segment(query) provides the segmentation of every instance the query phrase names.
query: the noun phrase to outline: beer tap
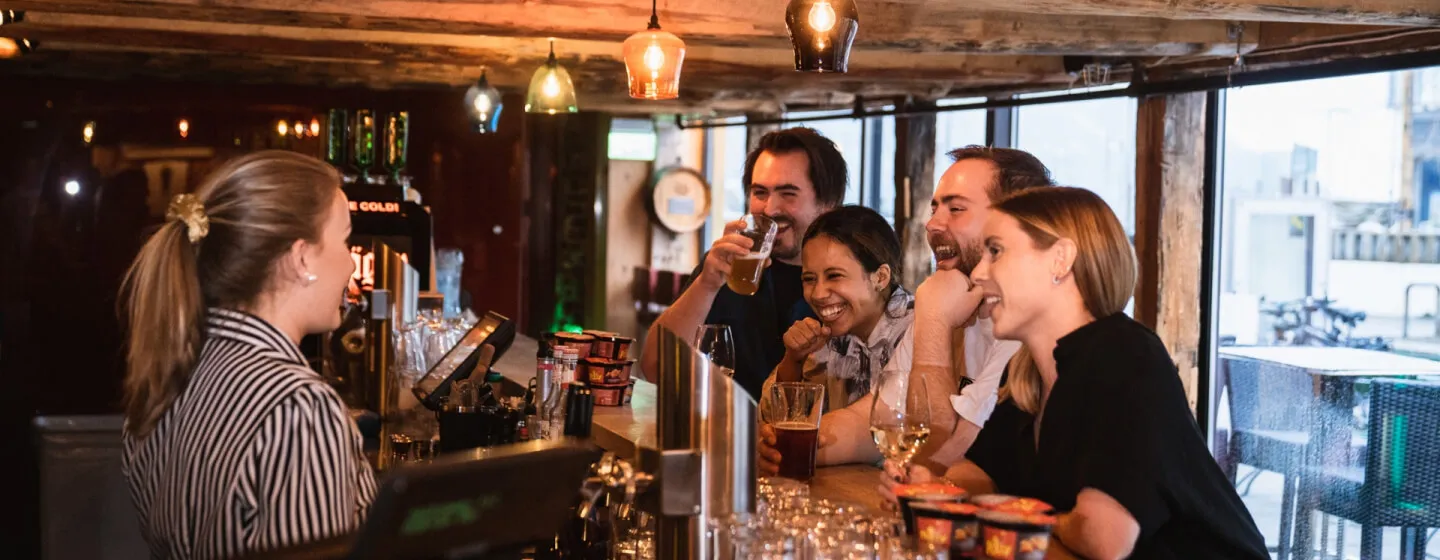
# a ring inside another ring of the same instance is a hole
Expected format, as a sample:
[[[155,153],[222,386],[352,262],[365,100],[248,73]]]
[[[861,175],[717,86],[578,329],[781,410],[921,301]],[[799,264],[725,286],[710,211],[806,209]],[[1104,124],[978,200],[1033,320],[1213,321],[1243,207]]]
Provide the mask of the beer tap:
[[[592,468],[593,475],[586,480],[582,487],[582,495],[584,499],[577,511],[577,515],[582,518],[587,518],[591,513],[600,499],[606,492],[623,490],[623,499],[620,506],[622,513],[632,507],[638,494],[648,487],[653,480],[653,475],[636,471],[629,461],[619,458],[613,453],[607,452]]]

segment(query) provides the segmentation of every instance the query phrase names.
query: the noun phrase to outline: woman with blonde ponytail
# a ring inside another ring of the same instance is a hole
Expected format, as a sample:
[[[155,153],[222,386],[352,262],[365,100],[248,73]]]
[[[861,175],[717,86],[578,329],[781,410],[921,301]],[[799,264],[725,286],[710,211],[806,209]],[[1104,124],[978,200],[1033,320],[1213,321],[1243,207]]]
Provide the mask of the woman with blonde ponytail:
[[[985,256],[971,275],[992,318],[996,338],[1022,341],[1025,347],[1011,363],[1005,396],[967,453],[965,461],[947,471],[948,477],[974,493],[998,492],[1039,498],[1060,510],[1052,535],[1068,550],[1086,558],[1194,558],[1269,559],[1266,546],[1249,513],[1208,450],[1192,414],[1174,364],[1156,334],[1123,314],[1136,283],[1136,263],[1127,235],[1103,199],[1085,189],[1043,186],[998,199],[984,228]],[[911,475],[922,480],[930,474],[922,471]]]
[[[351,220],[337,171],[319,160],[290,152],[266,151],[235,158],[212,173],[194,194],[179,195],[170,203],[166,223],[148,240],[130,268],[123,287],[128,337],[123,468],[153,556],[173,558],[230,558],[342,534],[357,529],[374,494],[373,474],[363,454],[360,436],[339,396],[308,365],[298,346],[301,337],[338,328],[343,295],[354,269],[347,246]]]

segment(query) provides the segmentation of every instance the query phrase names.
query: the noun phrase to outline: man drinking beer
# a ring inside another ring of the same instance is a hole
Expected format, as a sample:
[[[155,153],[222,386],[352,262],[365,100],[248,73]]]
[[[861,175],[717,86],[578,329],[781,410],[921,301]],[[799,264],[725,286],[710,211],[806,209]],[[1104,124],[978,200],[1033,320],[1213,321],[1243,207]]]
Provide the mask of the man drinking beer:
[[[723,236],[716,240],[691,276],[691,283],[676,301],[652,325],[643,350],[641,366],[647,377],[654,380],[658,368],[657,329],[662,326],[685,338],[692,337],[702,324],[728,324],[734,338],[735,368],[734,379],[759,401],[762,383],[785,354],[782,336],[796,320],[816,317],[802,296],[800,257],[801,239],[813,220],[821,214],[843,203],[848,181],[847,165],[835,144],[812,129],[800,127],[770,132],[763,136],[747,158],[742,180],[747,196],[749,213],[774,222],[775,232],[768,260],[752,258],[763,249],[755,243],[754,225],[742,220],[727,224]],[[755,286],[741,278],[736,284],[753,295],[741,295],[726,285],[738,260],[764,267]]]

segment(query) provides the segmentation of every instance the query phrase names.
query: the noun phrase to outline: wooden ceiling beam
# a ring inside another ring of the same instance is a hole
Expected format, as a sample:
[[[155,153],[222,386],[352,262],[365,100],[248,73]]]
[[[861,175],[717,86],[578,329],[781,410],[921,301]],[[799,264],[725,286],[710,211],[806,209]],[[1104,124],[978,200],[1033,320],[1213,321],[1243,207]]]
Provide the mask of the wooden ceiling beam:
[[[415,40],[452,44],[467,37],[528,37],[617,42],[642,28],[648,13],[640,3],[599,0],[541,4],[519,0],[441,2],[360,0],[342,3],[295,0],[142,0],[120,3],[103,0],[20,0],[6,5],[34,11],[32,15],[61,14],[259,26],[426,34],[432,36]],[[1237,45],[1223,21],[1173,21],[1168,19],[1038,13],[979,12],[960,4],[931,1],[861,0],[862,28],[856,48],[927,52],[1097,55],[1102,56],[1166,56],[1234,54]],[[758,0],[715,2],[705,0],[673,0],[661,8],[661,24],[693,45],[787,47],[789,35],[783,24],[783,6]],[[1255,45],[1241,42],[1242,51]]]
[[[439,84],[458,85],[477,79],[482,66],[489,68],[491,80],[499,86],[525,87],[532,73],[544,60],[547,53],[545,40],[477,38],[461,46],[414,43],[386,43],[331,30],[311,34],[300,28],[285,28],[283,33],[248,34],[244,26],[220,24],[210,26],[211,35],[187,31],[115,27],[68,27],[37,17],[18,24],[0,27],[0,36],[27,37],[39,41],[42,50],[86,50],[107,49],[153,52],[208,53],[277,57],[316,61],[359,61],[376,64],[425,63],[445,66]],[[1065,73],[1060,56],[1015,56],[939,53],[890,53],[866,51],[852,53],[851,72],[839,77],[799,75],[793,69],[793,55],[789,49],[701,46],[688,48],[685,70],[686,85],[742,80],[756,85],[793,83],[803,76],[807,81],[822,84],[850,81],[940,81],[1031,82],[1060,80]],[[556,47],[563,64],[586,75],[603,73],[616,75],[623,83],[624,71],[618,45],[600,41],[568,41]]]
[[[1440,28],[1397,28],[1385,32],[1369,33],[1358,36],[1350,35],[1289,45],[1279,43],[1274,47],[1252,52],[1243,58],[1245,71],[1269,70],[1321,63],[1420,53],[1434,53],[1440,60]],[[1164,80],[1223,75],[1234,71],[1230,61],[1212,58],[1173,62],[1147,69],[1147,74],[1151,79]]]
[[[1337,38],[1373,36],[1398,31],[1415,29],[1407,26],[1334,25],[1323,25],[1289,22],[1266,22],[1258,24],[1257,50],[1262,50],[1337,39]],[[1256,33],[1248,28],[1245,33]]]
[[[937,4],[961,6],[973,10],[990,10],[1067,15],[1118,16],[1176,19],[1305,22],[1311,23],[1416,26],[1440,26],[1440,3],[1432,0],[1102,0],[931,0]]]
[[[118,80],[129,79],[182,80],[229,83],[313,85],[335,87],[355,86],[373,89],[452,88],[458,92],[478,76],[478,66],[422,62],[390,62],[209,52],[170,48],[77,44],[51,42],[30,56],[0,61],[0,75],[62,77]],[[960,88],[999,87],[1021,81],[1031,87],[1062,87],[1070,78],[1058,69],[1059,61],[1040,61],[1057,65],[1054,71],[1039,72],[1022,79],[1014,71],[957,73],[942,79],[919,79],[907,76],[876,79],[854,74],[813,75],[769,68],[728,66],[687,75],[680,100],[669,104],[628,100],[625,93],[625,73],[617,62],[592,61],[569,68],[576,85],[582,109],[649,113],[688,108],[688,114],[712,111],[770,110],[780,106],[847,106],[857,97],[875,99],[943,97]],[[491,78],[510,91],[522,91],[534,66],[492,69]]]

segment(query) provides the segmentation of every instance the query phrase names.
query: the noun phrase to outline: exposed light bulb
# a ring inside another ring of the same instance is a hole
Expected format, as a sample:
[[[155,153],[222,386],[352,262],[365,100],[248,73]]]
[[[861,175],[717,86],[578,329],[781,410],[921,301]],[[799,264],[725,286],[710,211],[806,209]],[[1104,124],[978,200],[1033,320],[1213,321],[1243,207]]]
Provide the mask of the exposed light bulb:
[[[546,77],[542,87],[542,94],[546,97],[557,97],[560,93],[560,87],[554,71],[551,71]]]
[[[652,42],[647,48],[643,56],[643,61],[646,67],[653,72],[658,71],[665,65],[665,53],[659,44]]]
[[[178,127],[179,135],[183,138],[187,138],[190,127],[189,120],[181,118],[178,123]]]
[[[837,21],[836,12],[828,0],[818,0],[811,8],[808,15],[809,24],[813,30],[824,33],[829,31],[833,28]]]
[[[477,113],[489,113],[491,109],[491,102],[488,96],[482,95],[476,95],[472,105]]]
[[[73,196],[77,195],[80,191],[80,185],[78,181],[74,180],[68,180],[64,186],[64,190],[68,195]]]
[[[303,138],[306,132],[304,127],[300,121],[296,121],[292,127],[297,138]]]
[[[278,122],[276,130],[280,136],[286,136],[289,132],[289,127],[288,123],[283,120]]]
[[[92,121],[85,123],[82,133],[84,143],[87,145],[91,144],[93,140],[95,132],[95,123]]]
[[[320,124],[317,118],[312,117],[309,126],[309,131],[310,135],[314,136],[318,136],[320,131]]]

